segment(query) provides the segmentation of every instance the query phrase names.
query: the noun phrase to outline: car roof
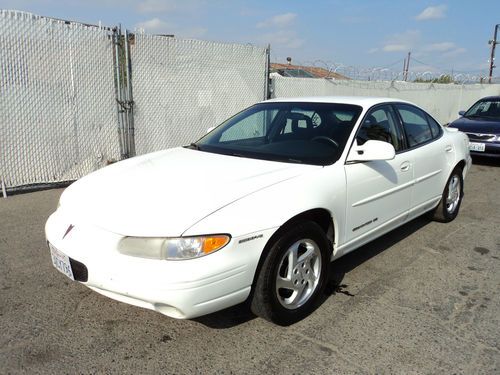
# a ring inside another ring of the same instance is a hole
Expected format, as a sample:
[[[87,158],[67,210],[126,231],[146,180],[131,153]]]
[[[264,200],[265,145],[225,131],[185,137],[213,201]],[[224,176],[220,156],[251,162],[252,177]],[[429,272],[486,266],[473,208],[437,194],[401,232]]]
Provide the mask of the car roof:
[[[478,100],[479,101],[496,101],[500,100],[500,96],[486,96],[488,97],[484,97]]]
[[[276,98],[268,100],[263,102],[302,102],[325,103],[345,104],[358,105],[364,107],[370,107],[377,104],[394,102],[401,103],[414,104],[404,100],[394,98],[378,97],[350,96],[311,96],[309,97]]]

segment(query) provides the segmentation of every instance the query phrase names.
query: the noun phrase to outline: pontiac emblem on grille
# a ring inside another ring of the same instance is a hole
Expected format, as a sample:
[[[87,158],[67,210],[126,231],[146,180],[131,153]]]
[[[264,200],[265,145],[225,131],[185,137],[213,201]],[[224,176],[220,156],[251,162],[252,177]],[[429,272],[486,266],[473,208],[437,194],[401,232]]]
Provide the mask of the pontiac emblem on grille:
[[[69,234],[74,227],[74,225],[72,224],[70,224],[67,229],[62,238],[63,239]]]

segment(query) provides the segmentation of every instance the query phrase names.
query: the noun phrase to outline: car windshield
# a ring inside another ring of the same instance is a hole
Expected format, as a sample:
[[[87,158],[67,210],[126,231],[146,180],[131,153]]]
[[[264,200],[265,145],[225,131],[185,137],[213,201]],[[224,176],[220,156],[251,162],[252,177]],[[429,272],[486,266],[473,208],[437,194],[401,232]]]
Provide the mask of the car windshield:
[[[228,120],[196,142],[187,147],[203,151],[236,156],[294,163],[301,163],[319,165],[328,165],[333,163],[340,157],[349,136],[362,110],[360,106],[343,104],[298,102],[272,102],[257,104],[241,112]]]
[[[494,99],[490,100],[483,100],[479,101],[472,106],[464,115],[466,117],[481,117],[499,119],[500,121],[500,99]]]

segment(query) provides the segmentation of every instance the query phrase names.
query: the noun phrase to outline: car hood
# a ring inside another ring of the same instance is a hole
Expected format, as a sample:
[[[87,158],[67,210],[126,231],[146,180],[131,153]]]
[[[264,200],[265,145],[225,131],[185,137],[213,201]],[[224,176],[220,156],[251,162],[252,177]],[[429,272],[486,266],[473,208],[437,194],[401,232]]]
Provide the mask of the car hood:
[[[462,117],[450,123],[450,127],[454,127],[464,132],[480,133],[489,134],[500,134],[500,120],[487,119],[478,117],[476,118],[470,118]]]
[[[67,188],[61,197],[60,206],[71,220],[85,222],[122,235],[151,237],[160,236],[179,236],[191,226],[210,214],[231,203],[257,191],[321,167],[316,166],[284,163],[222,155],[182,148],[176,148],[129,159],[112,165],[95,172],[77,181]]]

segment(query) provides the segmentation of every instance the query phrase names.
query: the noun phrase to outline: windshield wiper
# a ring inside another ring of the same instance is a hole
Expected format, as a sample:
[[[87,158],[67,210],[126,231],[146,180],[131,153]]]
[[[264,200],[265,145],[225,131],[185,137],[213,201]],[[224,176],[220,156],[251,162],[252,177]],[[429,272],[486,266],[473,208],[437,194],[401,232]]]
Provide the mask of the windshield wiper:
[[[242,157],[240,158],[248,157],[244,155],[239,153],[234,152],[230,152],[228,155],[238,157]]]
[[[485,114],[474,114],[472,115],[465,116],[463,117],[472,118],[494,118],[492,119],[498,118],[498,116]]]
[[[188,148],[189,148],[197,150],[200,150],[200,146],[198,144],[194,143],[190,143],[189,145],[183,147]]]

